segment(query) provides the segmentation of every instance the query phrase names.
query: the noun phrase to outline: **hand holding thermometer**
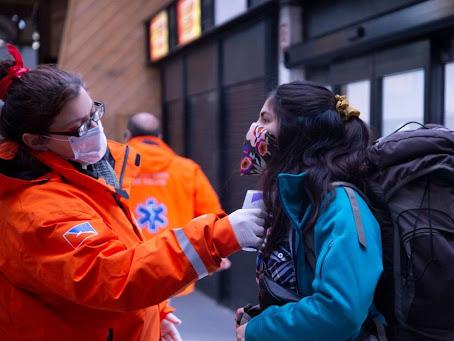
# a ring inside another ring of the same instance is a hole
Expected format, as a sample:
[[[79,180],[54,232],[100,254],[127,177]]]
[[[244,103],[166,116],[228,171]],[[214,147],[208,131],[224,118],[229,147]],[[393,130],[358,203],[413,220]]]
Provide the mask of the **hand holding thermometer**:
[[[263,191],[257,190],[248,190],[245,197],[242,208],[259,208],[264,209],[265,207],[263,199]],[[256,252],[258,251],[254,248],[250,247],[245,247],[241,249],[244,251],[252,252]]]

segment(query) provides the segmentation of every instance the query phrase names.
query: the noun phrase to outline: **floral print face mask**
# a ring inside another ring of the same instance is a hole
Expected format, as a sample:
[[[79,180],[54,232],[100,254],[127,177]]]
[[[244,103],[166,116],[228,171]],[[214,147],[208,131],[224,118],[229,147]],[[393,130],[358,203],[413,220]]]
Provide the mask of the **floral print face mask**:
[[[271,159],[271,154],[275,149],[277,144],[276,142],[276,138],[269,133],[263,126],[260,126],[257,122],[253,122],[246,136],[246,140],[243,146],[241,164],[240,169],[241,175],[254,175],[261,174],[265,171],[267,162]]]

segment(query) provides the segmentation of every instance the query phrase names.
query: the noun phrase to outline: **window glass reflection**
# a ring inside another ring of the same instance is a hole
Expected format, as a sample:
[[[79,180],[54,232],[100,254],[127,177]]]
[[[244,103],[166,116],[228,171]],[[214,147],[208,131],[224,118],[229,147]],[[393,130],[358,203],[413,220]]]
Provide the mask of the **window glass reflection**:
[[[342,86],[342,93],[345,94],[350,104],[361,112],[360,118],[369,125],[370,123],[370,90],[371,84],[369,80],[365,80],[361,81],[345,84],[347,85]]]
[[[444,125],[453,130],[454,130],[454,62],[446,64],[445,69],[445,92],[444,96],[445,102],[445,116]]]
[[[391,133],[409,121],[415,121],[423,123],[424,119],[424,71],[420,69],[410,71],[386,76],[383,79],[383,136]]]

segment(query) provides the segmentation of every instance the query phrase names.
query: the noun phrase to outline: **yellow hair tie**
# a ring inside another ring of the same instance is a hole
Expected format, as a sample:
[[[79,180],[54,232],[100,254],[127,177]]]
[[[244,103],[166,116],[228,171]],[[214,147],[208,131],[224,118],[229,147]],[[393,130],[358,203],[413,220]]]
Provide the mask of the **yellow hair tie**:
[[[350,119],[352,117],[359,117],[361,112],[353,107],[351,107],[346,97],[347,96],[335,95],[336,105],[336,111],[341,115],[342,119],[346,121]]]

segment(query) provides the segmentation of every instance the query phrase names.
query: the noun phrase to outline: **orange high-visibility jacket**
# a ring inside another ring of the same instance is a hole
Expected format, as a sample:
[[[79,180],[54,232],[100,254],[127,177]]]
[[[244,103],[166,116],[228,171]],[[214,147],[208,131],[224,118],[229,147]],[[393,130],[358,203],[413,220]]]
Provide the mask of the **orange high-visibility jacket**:
[[[177,155],[171,148],[160,139],[152,136],[141,136],[132,138],[128,144],[141,154],[141,166],[139,174],[132,180],[130,205],[137,222],[142,231],[145,239],[151,238],[157,233],[169,227],[173,228],[183,226],[193,218],[207,213],[224,214],[217,195],[206,176],[198,164],[191,160]],[[178,295],[185,295],[193,291],[194,285],[190,285]]]
[[[158,304],[195,279],[217,269],[221,259],[238,250],[239,246],[227,217],[221,218],[215,215],[206,215],[193,220],[180,229],[165,231],[155,238],[144,242],[128,207],[128,188],[139,160],[137,154],[128,147],[109,141],[109,150],[115,161],[114,168],[121,185],[116,189],[107,185],[103,179],[95,179],[79,171],[69,162],[50,152],[35,152],[35,157],[48,167],[45,174],[34,177],[26,169],[19,172],[11,166],[18,146],[8,142],[0,143],[0,340],[105,340],[109,334],[116,340],[159,340],[160,324]]]
[[[161,230],[167,227],[173,228],[182,226],[195,217],[209,213],[219,214],[223,213],[218,197],[207,178],[199,166],[194,161],[177,155],[159,138],[148,136],[132,138],[128,143],[131,147],[139,152],[141,156],[141,166],[139,174],[132,180],[130,204],[138,224],[146,238],[154,235]]]

